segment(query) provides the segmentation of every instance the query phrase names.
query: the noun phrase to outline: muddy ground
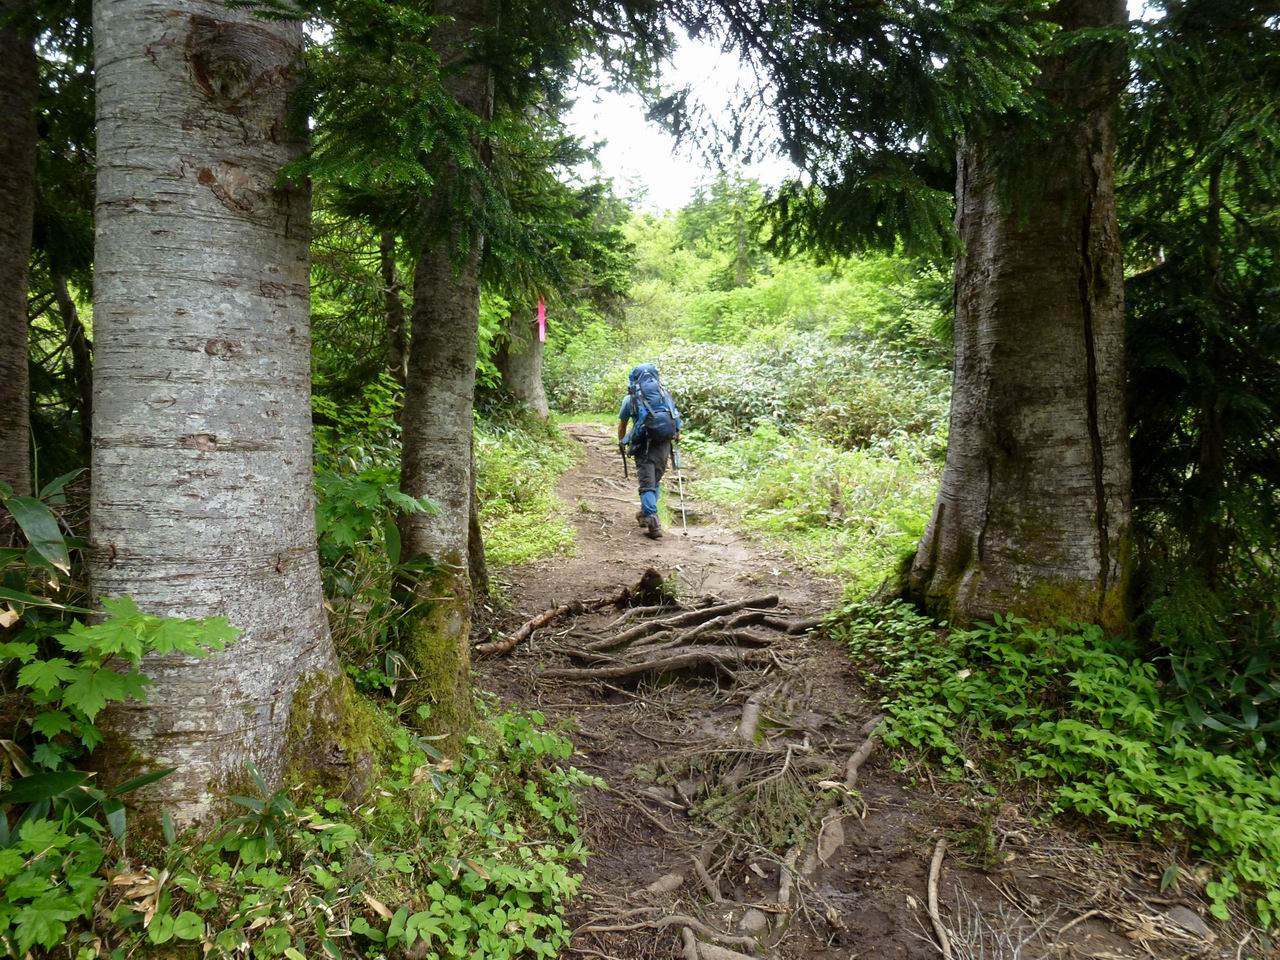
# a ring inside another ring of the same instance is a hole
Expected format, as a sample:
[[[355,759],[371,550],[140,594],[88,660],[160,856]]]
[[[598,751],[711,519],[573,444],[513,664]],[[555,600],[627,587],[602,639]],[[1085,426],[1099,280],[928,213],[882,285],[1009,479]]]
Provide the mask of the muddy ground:
[[[926,960],[943,956],[939,927],[954,958],[1262,958],[1251,933],[1204,923],[1207,911],[1192,890],[1158,890],[1168,853],[1067,828],[1038,826],[1007,798],[984,798],[973,782],[945,785],[910,758],[875,748],[851,779],[849,758],[865,746],[877,713],[840,648],[813,633],[789,635],[784,626],[828,609],[838,599],[838,587],[754,542],[695,500],[686,537],[677,524],[654,543],[636,525],[634,484],[623,480],[610,426],[579,424],[567,428],[584,450],[581,462],[563,477],[558,490],[577,530],[576,556],[543,561],[513,572],[507,630],[556,603],[612,594],[652,567],[675,583],[685,607],[778,596],[735,640],[711,640],[728,660],[645,675],[566,677],[547,672],[582,671],[693,650],[706,636],[681,642],[682,628],[595,655],[585,649],[634,626],[682,612],[665,609],[612,626],[623,613],[613,608],[557,621],[506,655],[477,661],[478,681],[509,703],[540,711],[570,729],[579,750],[572,761],[609,784],[584,796],[586,830],[593,853],[570,918],[577,933],[566,957],[712,959],[740,954],[786,958]],[[928,880],[940,840],[947,843],[937,870],[937,922],[930,918]],[[748,701],[760,707],[754,736],[742,736]]]

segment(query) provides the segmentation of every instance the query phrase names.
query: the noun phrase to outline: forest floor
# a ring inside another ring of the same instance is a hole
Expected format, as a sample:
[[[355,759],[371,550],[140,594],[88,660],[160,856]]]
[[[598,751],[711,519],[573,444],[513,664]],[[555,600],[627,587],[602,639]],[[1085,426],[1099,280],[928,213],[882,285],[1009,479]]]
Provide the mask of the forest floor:
[[[624,482],[610,425],[572,424],[565,428],[584,448],[581,462],[562,477],[558,490],[577,532],[576,554],[514,569],[507,630],[557,604],[617,593],[652,567],[676,587],[681,606],[626,616],[613,606],[557,619],[507,654],[477,661],[478,681],[509,704],[539,711],[568,730],[578,747],[571,762],[608,783],[582,797],[586,839],[592,852],[569,920],[577,932],[566,957],[727,960],[741,954],[782,958],[948,959],[1257,957],[1238,933],[1204,924],[1205,906],[1193,897],[1159,892],[1167,852],[1033,820],[1009,797],[985,795],[971,776],[965,783],[944,782],[924,765],[873,747],[877,704],[862,690],[845,651],[817,634],[787,634],[786,626],[835,605],[839,586],[810,575],[697,505],[685,537],[677,519],[660,541],[649,541],[635,523],[634,480]],[[755,601],[706,625],[710,604]],[[945,955],[939,944],[939,927],[949,942]]]

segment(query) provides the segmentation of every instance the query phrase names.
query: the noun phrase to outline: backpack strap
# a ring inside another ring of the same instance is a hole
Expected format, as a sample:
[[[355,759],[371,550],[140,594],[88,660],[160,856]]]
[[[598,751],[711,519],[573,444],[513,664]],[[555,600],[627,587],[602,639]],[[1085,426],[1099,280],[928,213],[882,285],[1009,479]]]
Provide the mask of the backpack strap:
[[[633,415],[636,419],[636,423],[637,427],[649,416],[653,415],[653,410],[645,398],[643,388],[638,380],[632,387],[633,403]]]
[[[631,403],[631,411],[632,427],[628,434],[633,445],[642,437],[642,428],[646,410],[643,400],[643,393],[637,381],[628,385],[628,393]]]

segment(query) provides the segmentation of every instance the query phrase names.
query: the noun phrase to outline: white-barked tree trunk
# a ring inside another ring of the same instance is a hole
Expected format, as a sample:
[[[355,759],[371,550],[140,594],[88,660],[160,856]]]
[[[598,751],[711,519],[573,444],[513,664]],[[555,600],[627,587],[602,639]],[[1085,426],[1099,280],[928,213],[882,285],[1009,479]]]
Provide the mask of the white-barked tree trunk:
[[[304,139],[286,121],[286,101],[295,85],[302,46],[301,25],[266,21],[213,0],[97,0],[94,5],[98,150],[91,540],[91,574],[96,596],[131,595],[146,612],[183,617],[225,615],[244,632],[236,644],[206,659],[153,656],[143,666],[154,681],[145,704],[132,702],[110,713],[116,764],[178,767],[149,797],[185,822],[210,814],[213,792],[254,762],[270,781],[279,777],[294,745],[287,741],[292,709],[309,704],[338,671],[322,604],[313,510],[308,267],[309,195],[304,186],[279,186],[280,167],[300,154]]]

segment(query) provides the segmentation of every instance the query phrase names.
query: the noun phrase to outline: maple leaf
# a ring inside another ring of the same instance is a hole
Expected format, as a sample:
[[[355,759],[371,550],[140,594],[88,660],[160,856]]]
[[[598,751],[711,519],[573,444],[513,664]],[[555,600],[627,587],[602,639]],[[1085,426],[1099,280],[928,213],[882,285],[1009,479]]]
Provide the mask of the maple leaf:
[[[18,685],[31,687],[41,693],[46,693],[63,683],[76,680],[80,673],[70,662],[63,658],[53,658],[46,660],[36,660],[26,665],[18,672]]]

